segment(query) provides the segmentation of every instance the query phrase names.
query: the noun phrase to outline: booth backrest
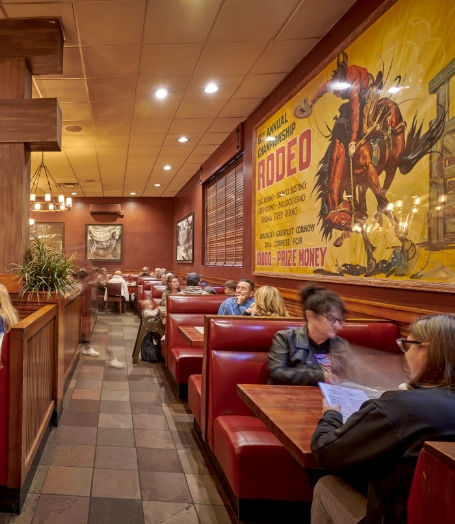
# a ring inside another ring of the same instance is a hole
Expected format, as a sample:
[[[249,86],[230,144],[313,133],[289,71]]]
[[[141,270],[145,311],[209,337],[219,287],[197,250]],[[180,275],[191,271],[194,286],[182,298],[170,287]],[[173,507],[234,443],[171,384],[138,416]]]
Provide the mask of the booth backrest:
[[[0,485],[5,486],[8,480],[8,442],[9,420],[9,399],[10,377],[10,331],[7,331],[3,338],[1,349],[0,382]]]
[[[398,327],[395,323],[386,321],[358,321],[350,321],[345,323],[338,332],[338,335],[346,339],[352,344],[356,344],[373,349],[401,355],[401,352],[395,340],[401,337]]]
[[[153,298],[157,298],[161,299],[162,295],[162,294],[166,288],[166,286],[161,284],[153,284],[151,288],[151,297]]]
[[[212,285],[214,286],[209,286],[211,287],[215,290],[217,294],[224,295],[224,286],[216,285]],[[207,286],[201,286],[203,289]],[[224,297],[227,298],[227,296]]]
[[[206,317],[205,328],[206,333],[203,366],[203,382],[201,406],[201,420],[203,436],[213,451],[213,425],[216,418],[222,415],[251,415],[251,411],[237,395],[236,387],[238,383],[259,384],[266,384],[269,377],[267,365],[269,351],[273,337],[277,331],[298,327],[302,325],[304,319],[278,318],[271,319],[249,317]]]
[[[161,280],[156,278],[157,277],[137,277],[137,284],[140,285],[144,283],[144,282],[148,282],[161,283]]]

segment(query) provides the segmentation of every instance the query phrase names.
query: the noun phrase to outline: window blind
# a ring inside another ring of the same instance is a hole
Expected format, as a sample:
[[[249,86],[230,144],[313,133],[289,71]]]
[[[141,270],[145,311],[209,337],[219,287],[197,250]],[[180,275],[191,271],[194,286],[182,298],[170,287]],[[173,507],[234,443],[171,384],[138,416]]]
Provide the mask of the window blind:
[[[243,230],[243,156],[240,156],[223,168],[215,177],[205,184],[206,218],[206,250],[205,261],[206,265],[231,266],[242,266]]]

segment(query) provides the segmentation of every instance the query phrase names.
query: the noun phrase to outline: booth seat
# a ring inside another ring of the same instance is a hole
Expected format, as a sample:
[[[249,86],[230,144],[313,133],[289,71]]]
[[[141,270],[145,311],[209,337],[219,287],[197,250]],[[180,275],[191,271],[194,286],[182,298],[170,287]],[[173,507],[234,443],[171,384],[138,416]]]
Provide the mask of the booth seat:
[[[217,294],[224,295],[224,286],[217,285],[213,285],[209,287],[211,287],[215,290]],[[203,289],[207,286],[201,286]],[[225,296],[225,299],[229,297]]]
[[[190,375],[201,373],[203,349],[198,347],[193,347],[178,333],[178,326],[202,327],[204,323],[204,315],[217,313],[221,302],[225,299],[225,295],[168,295],[167,301],[166,340],[167,352],[163,355],[173,383],[177,390],[180,397],[186,397],[188,389],[188,379]]]
[[[10,331],[7,331],[3,338],[1,349],[0,382],[0,486],[6,486],[8,481],[8,442],[9,420],[9,400],[10,378]]]
[[[194,425],[197,432],[200,436],[201,416],[201,408],[202,386],[202,374],[194,374],[189,377],[188,384],[188,404],[190,409],[194,416],[195,425]]]
[[[139,314],[141,311],[140,302],[146,298],[150,298],[151,296],[150,291],[151,293],[151,288],[153,284],[157,285],[161,285],[161,280],[151,279],[145,280],[146,277],[141,277],[138,279],[137,294],[137,301]],[[140,278],[142,280],[140,283]],[[148,294],[145,292],[149,292]]]

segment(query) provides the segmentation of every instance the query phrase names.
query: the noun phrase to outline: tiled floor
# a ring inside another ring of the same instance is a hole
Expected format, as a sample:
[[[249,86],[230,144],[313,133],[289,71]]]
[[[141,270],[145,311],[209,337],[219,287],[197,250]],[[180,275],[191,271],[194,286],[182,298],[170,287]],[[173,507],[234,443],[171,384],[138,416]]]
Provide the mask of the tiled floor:
[[[227,524],[233,522],[229,516],[227,503],[214,472],[205,463],[191,430],[193,419],[187,405],[174,396],[161,365],[144,363],[132,366],[131,355],[138,329],[138,318],[130,314],[121,315],[100,313],[90,345],[100,352],[99,358],[82,356],[64,401],[65,410],[59,428],[53,428],[21,515],[17,517],[0,514],[0,524],[93,524],[97,523],[122,524]],[[126,363],[125,369],[114,369],[106,365],[106,348],[111,349],[119,361]]]

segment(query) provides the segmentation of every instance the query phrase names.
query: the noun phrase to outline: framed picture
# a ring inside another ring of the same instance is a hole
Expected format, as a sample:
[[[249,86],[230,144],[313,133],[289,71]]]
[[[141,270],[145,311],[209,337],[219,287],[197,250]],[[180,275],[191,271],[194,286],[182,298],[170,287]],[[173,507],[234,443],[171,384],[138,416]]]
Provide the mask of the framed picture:
[[[123,252],[123,224],[117,225],[92,225],[86,224],[85,244],[86,250],[86,260],[96,261],[117,262],[122,262]]]
[[[53,249],[59,253],[64,253],[64,234],[65,224],[62,222],[36,222],[30,226],[30,239],[36,237],[43,241],[44,245]]]
[[[194,214],[193,212],[177,222],[177,232],[176,261],[182,263],[193,262],[194,254]]]

